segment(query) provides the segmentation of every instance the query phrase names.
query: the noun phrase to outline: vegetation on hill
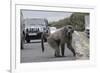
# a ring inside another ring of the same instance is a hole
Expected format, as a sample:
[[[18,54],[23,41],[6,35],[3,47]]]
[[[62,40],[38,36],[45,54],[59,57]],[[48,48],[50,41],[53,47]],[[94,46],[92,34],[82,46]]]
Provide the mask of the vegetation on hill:
[[[49,23],[49,26],[56,27],[56,28],[60,28],[67,25],[72,25],[73,26],[75,30],[80,31],[84,31],[85,29],[85,15],[89,15],[89,13],[73,13],[69,18],[65,18],[58,21],[57,22],[53,22]]]

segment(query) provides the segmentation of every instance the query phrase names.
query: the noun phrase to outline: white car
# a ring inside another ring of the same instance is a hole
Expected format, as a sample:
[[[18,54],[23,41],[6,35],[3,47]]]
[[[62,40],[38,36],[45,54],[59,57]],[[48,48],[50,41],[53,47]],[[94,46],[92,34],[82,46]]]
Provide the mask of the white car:
[[[48,30],[48,21],[45,19],[32,18],[30,19],[26,19],[24,20],[25,28],[25,39],[27,43],[31,42],[29,41],[35,39],[40,39],[41,38],[41,34],[44,32],[47,32]]]
[[[56,27],[50,27],[50,33],[55,33],[53,32],[57,31]]]

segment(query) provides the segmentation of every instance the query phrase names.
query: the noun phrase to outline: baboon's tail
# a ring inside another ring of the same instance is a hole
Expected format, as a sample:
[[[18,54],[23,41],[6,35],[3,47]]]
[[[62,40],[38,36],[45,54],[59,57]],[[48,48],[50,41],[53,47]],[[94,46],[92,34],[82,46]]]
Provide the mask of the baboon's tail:
[[[44,33],[42,33],[41,38],[41,42],[42,52],[44,52]]]
[[[43,53],[45,49],[44,46],[44,42],[47,42],[47,37],[50,36],[50,32],[47,33],[43,32],[41,36],[41,43],[42,51]]]

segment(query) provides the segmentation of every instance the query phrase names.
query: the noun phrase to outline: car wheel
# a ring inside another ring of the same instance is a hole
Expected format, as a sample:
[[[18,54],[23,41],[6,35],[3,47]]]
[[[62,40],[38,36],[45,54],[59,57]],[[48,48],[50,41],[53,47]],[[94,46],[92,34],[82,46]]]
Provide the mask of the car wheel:
[[[27,41],[26,39],[27,43],[31,43],[30,42],[29,38]]]
[[[22,44],[21,46],[21,50],[23,50],[24,49]]]
[[[25,49],[24,48],[24,45],[21,40],[21,50]]]

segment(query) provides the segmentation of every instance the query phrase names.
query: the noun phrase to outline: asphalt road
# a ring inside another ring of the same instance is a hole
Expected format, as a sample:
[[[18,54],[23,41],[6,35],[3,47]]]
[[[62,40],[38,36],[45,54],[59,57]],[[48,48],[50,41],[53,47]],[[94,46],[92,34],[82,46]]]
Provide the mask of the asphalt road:
[[[34,40],[36,41],[32,41],[32,43],[27,43],[24,45],[25,49],[21,51],[21,62],[39,62],[52,61],[60,61],[64,60],[62,61],[67,60],[75,60],[75,58],[71,55],[73,55],[72,52],[69,52],[71,51],[66,48],[65,51],[65,57],[61,57],[57,58],[54,57],[54,50],[51,48],[49,46],[46,42],[45,45],[45,50],[43,53],[42,50],[40,40]],[[37,43],[37,41],[38,41],[38,42]]]
[[[71,51],[65,46],[65,57],[58,57],[60,58],[54,57],[54,50],[47,44],[49,43],[45,43],[45,50],[43,53],[42,50],[40,40],[32,40],[31,43],[26,43],[24,44],[24,48],[25,49],[21,50],[21,63],[27,63],[36,62],[40,62],[55,61],[69,61],[74,60],[83,59],[82,57],[84,56],[84,60],[85,59],[89,59],[89,40],[84,33],[78,32],[77,34],[77,31],[74,35],[74,40],[73,44],[75,45],[73,45],[80,57],[76,58],[77,57],[73,57],[73,55]]]

